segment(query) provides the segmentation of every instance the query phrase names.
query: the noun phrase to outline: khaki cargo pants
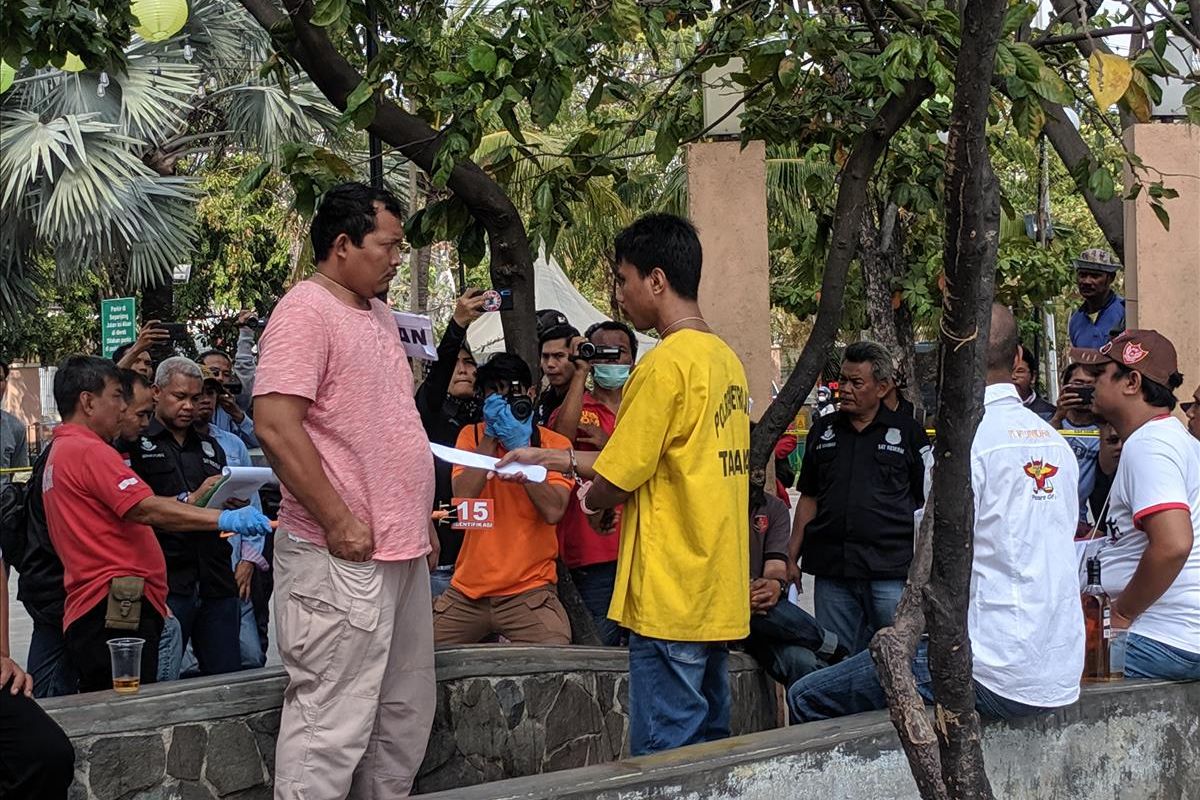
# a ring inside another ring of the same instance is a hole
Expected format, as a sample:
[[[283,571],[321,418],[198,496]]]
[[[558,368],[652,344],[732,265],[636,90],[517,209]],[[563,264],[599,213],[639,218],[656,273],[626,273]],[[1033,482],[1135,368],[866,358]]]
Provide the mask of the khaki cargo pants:
[[[487,597],[472,600],[452,586],[434,600],[434,634],[437,645],[478,643],[493,634],[502,635],[512,643],[568,645],[571,640],[570,624],[554,585],[547,585],[514,595]]]
[[[424,756],[436,706],[430,585],[426,560],[351,563],[334,558],[324,548],[294,540],[280,530],[275,545],[275,613],[279,653],[289,676],[277,742],[275,800],[339,800],[347,797],[374,800],[407,796]]]

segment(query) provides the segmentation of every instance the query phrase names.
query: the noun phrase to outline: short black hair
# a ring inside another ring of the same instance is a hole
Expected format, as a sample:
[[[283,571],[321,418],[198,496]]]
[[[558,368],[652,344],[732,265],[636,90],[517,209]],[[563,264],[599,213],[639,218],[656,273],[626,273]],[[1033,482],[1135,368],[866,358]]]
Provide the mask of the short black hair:
[[[404,210],[397,198],[387,190],[374,188],[360,182],[348,182],[334,186],[323,194],[310,227],[310,235],[315,261],[319,263],[328,257],[334,241],[340,234],[345,233],[356,246],[361,246],[364,237],[376,228],[376,202],[403,222],[405,218]]]
[[[76,412],[80,395],[85,392],[96,394],[103,392],[108,382],[121,383],[121,374],[113,361],[95,356],[81,355],[72,355],[63,360],[58,366],[53,381],[53,394],[61,418],[65,419],[72,416]]]
[[[129,343],[120,346],[113,352],[111,361],[118,364],[127,352],[133,345],[133,343]]]
[[[131,401],[133,397],[135,386],[140,386],[147,389],[151,389],[151,383],[140,373],[128,368],[118,368],[119,375],[123,393],[127,401]]]
[[[661,269],[674,292],[684,299],[697,300],[702,262],[702,248],[696,229],[690,221],[679,216],[663,213],[651,213],[640,218],[619,233],[615,240],[615,263],[626,262],[634,266],[642,277],[646,277],[656,268]]]
[[[508,388],[515,382],[525,389],[532,387],[532,372],[529,366],[520,356],[510,353],[498,353],[477,369],[475,383],[476,392],[482,397],[489,390],[498,391],[503,388]]]
[[[612,320],[603,320],[588,327],[584,334],[585,338],[590,339],[595,332],[603,330],[614,331],[623,333],[628,339],[631,355],[636,362],[637,354],[637,342],[636,337],[632,329],[627,325],[618,321]]]
[[[878,383],[894,380],[894,367],[892,357],[883,345],[869,340],[863,340],[847,346],[843,355],[843,361],[855,364],[870,363],[872,368],[872,377]]]
[[[562,339],[567,341],[580,335],[579,331],[574,327],[570,325],[560,325],[543,331],[539,338],[539,353],[542,346],[548,342]]]
[[[1061,384],[1065,385],[1070,383],[1073,373],[1077,370],[1081,370],[1086,374],[1098,378],[1105,370],[1105,364],[1068,363],[1062,372],[1060,379]]]
[[[219,356],[225,358],[232,366],[233,360],[227,351],[215,348],[210,348],[200,353],[196,359],[196,364],[201,364],[207,357],[214,356]]]
[[[1030,371],[1031,375],[1036,376],[1040,374],[1040,366],[1038,357],[1032,349],[1021,343],[1021,356]]]
[[[1148,405],[1172,411],[1177,407],[1177,400],[1173,391],[1183,384],[1183,375],[1177,371],[1170,375],[1168,384],[1164,385],[1150,379],[1142,373],[1141,385],[1142,397]],[[1136,370],[1119,363],[1115,363],[1117,379],[1124,378]]]

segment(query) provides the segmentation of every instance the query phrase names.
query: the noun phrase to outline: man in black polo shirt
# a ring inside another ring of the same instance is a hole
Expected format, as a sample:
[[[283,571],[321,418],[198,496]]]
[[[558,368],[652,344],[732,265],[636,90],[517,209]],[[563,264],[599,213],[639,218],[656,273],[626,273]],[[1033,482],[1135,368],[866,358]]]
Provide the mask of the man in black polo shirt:
[[[168,591],[167,603],[182,628],[183,649],[190,640],[202,674],[216,674],[239,670],[239,606],[229,543],[216,532],[174,532],[155,529],[167,563]],[[130,466],[158,496],[174,497],[182,502],[193,502],[211,486],[226,464],[225,452],[211,436],[198,433],[193,426],[195,411],[202,397],[203,381],[200,366],[185,357],[171,357],[160,363],[155,378],[156,413],[148,431],[130,449]]]
[[[802,555],[801,570],[815,576],[815,616],[822,626],[835,633],[852,654],[864,650],[876,630],[891,624],[913,553],[914,511],[924,504],[924,458],[931,446],[922,427],[912,417],[889,409],[881,403],[893,379],[892,359],[880,344],[861,341],[846,348],[841,369],[839,412],[817,420],[809,432],[797,486],[801,492],[788,553],[793,564]]]

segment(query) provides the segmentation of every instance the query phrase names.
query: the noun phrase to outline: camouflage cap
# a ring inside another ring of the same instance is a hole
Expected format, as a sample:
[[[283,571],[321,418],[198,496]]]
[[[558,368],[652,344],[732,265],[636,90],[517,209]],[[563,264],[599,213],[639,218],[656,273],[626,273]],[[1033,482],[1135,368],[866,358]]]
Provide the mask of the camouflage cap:
[[[1123,266],[1110,251],[1099,248],[1086,249],[1074,261],[1075,270],[1086,270],[1114,274]]]

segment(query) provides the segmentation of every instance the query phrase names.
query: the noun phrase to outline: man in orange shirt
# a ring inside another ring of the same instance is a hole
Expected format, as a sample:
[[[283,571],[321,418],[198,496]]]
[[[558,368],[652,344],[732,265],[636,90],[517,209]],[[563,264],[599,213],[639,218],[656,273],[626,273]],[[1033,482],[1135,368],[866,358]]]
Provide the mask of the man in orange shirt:
[[[449,589],[434,601],[434,633],[436,645],[476,643],[495,633],[513,642],[541,644],[569,644],[571,636],[570,624],[556,593],[557,523],[564,517],[573,481],[560,473],[550,473],[545,483],[532,483],[490,476],[486,470],[455,466],[452,479],[454,497],[484,499],[492,503],[492,527],[467,530]],[[456,447],[497,458],[518,447],[536,446],[568,450],[571,442],[550,429],[533,425],[533,394],[530,368],[517,355],[498,354],[476,371],[476,388],[483,398],[483,422],[462,428]]]

